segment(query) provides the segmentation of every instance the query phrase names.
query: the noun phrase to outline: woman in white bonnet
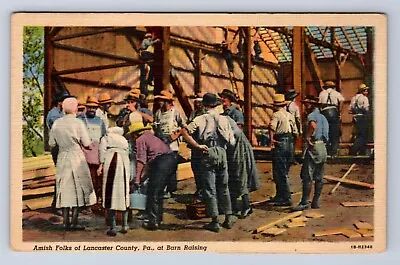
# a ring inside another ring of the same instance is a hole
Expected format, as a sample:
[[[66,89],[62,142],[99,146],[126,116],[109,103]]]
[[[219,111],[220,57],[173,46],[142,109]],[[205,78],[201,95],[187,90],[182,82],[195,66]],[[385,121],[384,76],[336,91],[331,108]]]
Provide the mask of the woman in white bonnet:
[[[130,189],[130,172],[129,149],[128,143],[125,137],[123,137],[123,128],[119,127],[112,127],[108,129],[106,136],[105,135],[101,140],[99,148],[100,156],[100,166],[97,173],[100,175],[103,170],[103,184],[102,195],[103,207],[109,210],[109,214],[110,226],[107,235],[112,236],[116,236],[116,224],[115,211],[123,211],[123,225],[120,232],[124,234],[128,232],[128,211],[130,204],[129,187]]]
[[[88,147],[91,143],[86,127],[82,121],[76,118],[78,102],[76,98],[71,97],[63,100],[62,107],[66,115],[56,120],[53,125],[49,137],[49,143],[50,147],[59,146],[59,152],[56,167],[56,207],[63,209],[63,221],[65,230],[82,230],[86,227],[78,225],[79,207],[93,205],[96,201],[96,197],[94,191],[89,169],[84,156],[81,146]],[[73,211],[72,222],[72,226],[69,218],[69,214],[71,206]]]

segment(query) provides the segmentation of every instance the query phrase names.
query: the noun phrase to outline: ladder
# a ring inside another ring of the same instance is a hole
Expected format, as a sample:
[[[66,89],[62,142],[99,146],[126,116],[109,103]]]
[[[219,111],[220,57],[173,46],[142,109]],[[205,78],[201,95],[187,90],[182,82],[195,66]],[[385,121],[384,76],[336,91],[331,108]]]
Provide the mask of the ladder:
[[[237,99],[240,99],[239,93],[237,85],[237,83],[234,77],[234,73],[229,71],[228,72],[230,81],[233,93],[236,95]]]

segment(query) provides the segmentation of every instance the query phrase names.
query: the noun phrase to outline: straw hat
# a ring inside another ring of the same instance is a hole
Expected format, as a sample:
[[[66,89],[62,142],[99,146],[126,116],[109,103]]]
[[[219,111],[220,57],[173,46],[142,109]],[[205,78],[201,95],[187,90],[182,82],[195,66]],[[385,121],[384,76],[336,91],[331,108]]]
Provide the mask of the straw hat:
[[[97,107],[99,106],[99,102],[97,100],[94,96],[88,96],[88,98],[87,98],[85,106],[93,107]]]
[[[292,100],[298,96],[300,94],[298,93],[293,89],[288,90],[285,94],[285,100]]]
[[[360,84],[358,88],[358,92],[360,93],[366,90],[369,90],[369,87],[365,84]]]
[[[282,94],[275,94],[273,105],[276,106],[283,106],[287,104],[289,102],[285,101],[285,96]]]
[[[138,133],[145,130],[150,130],[152,128],[150,124],[146,124],[148,125],[144,126],[145,125],[141,122],[134,122],[136,123],[132,123],[129,127],[129,131],[128,132],[129,134],[134,133]]]
[[[140,97],[140,89],[134,88],[132,89],[131,89],[127,95],[126,94],[125,100],[138,100]]]
[[[331,81],[326,81],[323,86],[323,88],[327,89],[328,88],[336,88],[336,86],[335,82]]]
[[[236,96],[231,90],[225,89],[220,93],[217,94],[222,98],[223,97],[227,98],[233,102],[236,102]]]
[[[101,94],[100,95],[98,99],[100,105],[101,104],[112,103],[113,101],[110,96],[109,93],[106,92]]]
[[[157,95],[153,98],[156,99],[162,99],[170,101],[174,100],[173,99],[173,94],[170,92],[166,90],[162,90],[160,93],[160,95]]]
[[[305,103],[314,104],[321,104],[319,103],[319,99],[318,97],[311,95],[309,95],[303,100],[300,101],[305,104]]]

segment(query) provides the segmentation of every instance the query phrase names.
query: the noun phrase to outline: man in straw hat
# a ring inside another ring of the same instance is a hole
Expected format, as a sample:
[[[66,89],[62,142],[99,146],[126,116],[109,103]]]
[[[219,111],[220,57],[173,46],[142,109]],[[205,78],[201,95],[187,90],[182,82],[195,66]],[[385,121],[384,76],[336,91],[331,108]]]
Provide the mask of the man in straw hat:
[[[170,175],[174,173],[175,167],[175,160],[174,155],[167,144],[157,137],[151,132],[151,125],[144,126],[142,122],[135,122],[130,125],[128,134],[129,133],[135,142],[136,163],[136,172],[133,183],[132,190],[137,188],[148,178],[146,213],[147,211],[148,222],[143,227],[150,230],[157,230],[162,222],[163,220],[163,202],[164,190],[167,184],[167,180]]]
[[[292,206],[290,188],[288,181],[288,175],[291,163],[291,159],[293,146],[293,136],[298,134],[293,115],[288,112],[285,107],[287,103],[283,94],[275,94],[273,105],[276,111],[273,114],[270,125],[270,135],[273,160],[273,177],[276,187],[276,195],[269,202],[277,206]]]
[[[110,96],[108,92],[105,92],[100,94],[98,100],[99,104],[99,108],[96,111],[96,116],[100,117],[103,121],[105,124],[106,128],[108,128],[110,124],[109,123],[108,115],[109,109],[110,108],[113,101]]]
[[[207,113],[195,118],[186,128],[182,129],[182,135],[187,142],[195,148],[202,151],[200,162],[204,174],[203,185],[204,183],[203,197],[209,217],[211,217],[211,222],[205,225],[204,228],[210,231],[219,232],[221,228],[218,220],[219,212],[225,214],[225,220],[222,225],[225,228],[232,229],[232,209],[228,186],[228,177],[226,151],[226,145],[234,146],[235,142],[234,134],[227,118],[219,114],[216,108],[220,103],[216,95],[211,93],[206,93],[203,97],[202,103]],[[193,139],[191,135],[195,135],[196,139]]]
[[[78,224],[79,208],[92,205],[96,203],[96,199],[89,169],[80,146],[89,147],[91,142],[88,132],[82,121],[76,118],[78,101],[74,98],[66,98],[62,104],[66,115],[56,120],[53,125],[49,135],[49,143],[50,147],[59,146],[59,157],[56,167],[56,207],[62,209],[63,213],[63,221],[65,230],[82,230],[86,228]],[[72,208],[72,227],[70,220],[70,208]]]
[[[222,115],[228,116],[234,120],[240,129],[241,128],[242,128],[244,124],[244,118],[243,114],[239,109],[231,103],[236,103],[237,99],[235,94],[231,91],[227,89],[225,89],[220,93],[218,93],[222,100],[222,106],[224,111]]]
[[[320,105],[318,98],[310,95],[305,98],[302,102],[305,106],[307,114],[307,123],[305,133],[305,143],[306,147],[305,152],[304,159],[300,175],[302,180],[302,198],[299,204],[291,210],[296,211],[301,211],[309,208],[309,200],[311,189],[311,185],[313,180],[315,181],[314,192],[314,196],[311,205],[313,209],[319,208],[320,204],[320,197],[323,185],[324,165],[327,158],[327,151],[325,145],[329,139],[329,125],[327,120],[324,115],[322,115],[317,107]]]
[[[343,106],[344,97],[340,92],[336,91],[336,86],[335,82],[331,81],[325,81],[323,88],[324,90],[320,92],[319,97],[319,103],[321,103],[321,113],[325,116],[328,121],[329,125],[329,135],[328,152],[332,157],[336,157],[339,146],[340,138],[340,129],[341,125],[340,120],[340,116],[341,110]]]
[[[180,140],[179,142],[180,131],[186,124],[182,115],[173,105],[173,101],[174,101],[172,93],[167,90],[162,90],[158,96],[157,94],[154,98],[159,108],[154,116],[154,127],[155,135],[169,145],[174,154],[176,161],[176,167],[175,174],[171,176],[171,180],[169,178],[166,193],[166,198],[170,197],[177,189],[177,185],[176,172],[178,165],[178,155]]]
[[[358,89],[358,93],[351,99],[350,108],[350,113],[354,114],[353,119],[354,124],[355,128],[355,139],[353,147],[351,148],[350,155],[366,154],[366,147],[368,128],[368,123],[369,101],[368,97],[369,91],[369,87],[364,84],[361,84]]]
[[[299,106],[296,104],[295,99],[299,94],[293,89],[289,89],[285,94],[285,99],[288,103],[286,107],[286,110],[294,116],[295,120],[296,127],[298,134],[298,135],[302,135],[302,125]],[[293,164],[297,164],[297,163],[295,159],[295,152],[296,136],[293,136],[293,148],[291,162]]]
[[[106,127],[103,120],[99,117],[95,115],[96,109],[100,106],[96,98],[92,96],[88,96],[85,106],[86,106],[86,110],[85,115],[78,117],[83,121],[87,128],[92,143],[88,149],[83,149],[90,171],[97,198],[100,202],[101,198],[102,184],[102,176],[97,176],[97,170],[100,166],[99,153],[99,144],[101,139],[106,133]]]

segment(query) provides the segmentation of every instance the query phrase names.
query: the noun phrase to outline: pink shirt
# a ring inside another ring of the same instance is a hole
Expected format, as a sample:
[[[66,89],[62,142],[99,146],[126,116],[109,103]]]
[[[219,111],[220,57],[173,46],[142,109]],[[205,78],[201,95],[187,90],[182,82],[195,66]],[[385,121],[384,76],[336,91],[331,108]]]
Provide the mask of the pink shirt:
[[[168,145],[160,139],[149,132],[144,132],[141,136],[136,139],[136,144],[135,148],[136,154],[136,160],[142,162],[143,164],[147,164],[157,157],[157,156],[171,152],[169,145]]]

